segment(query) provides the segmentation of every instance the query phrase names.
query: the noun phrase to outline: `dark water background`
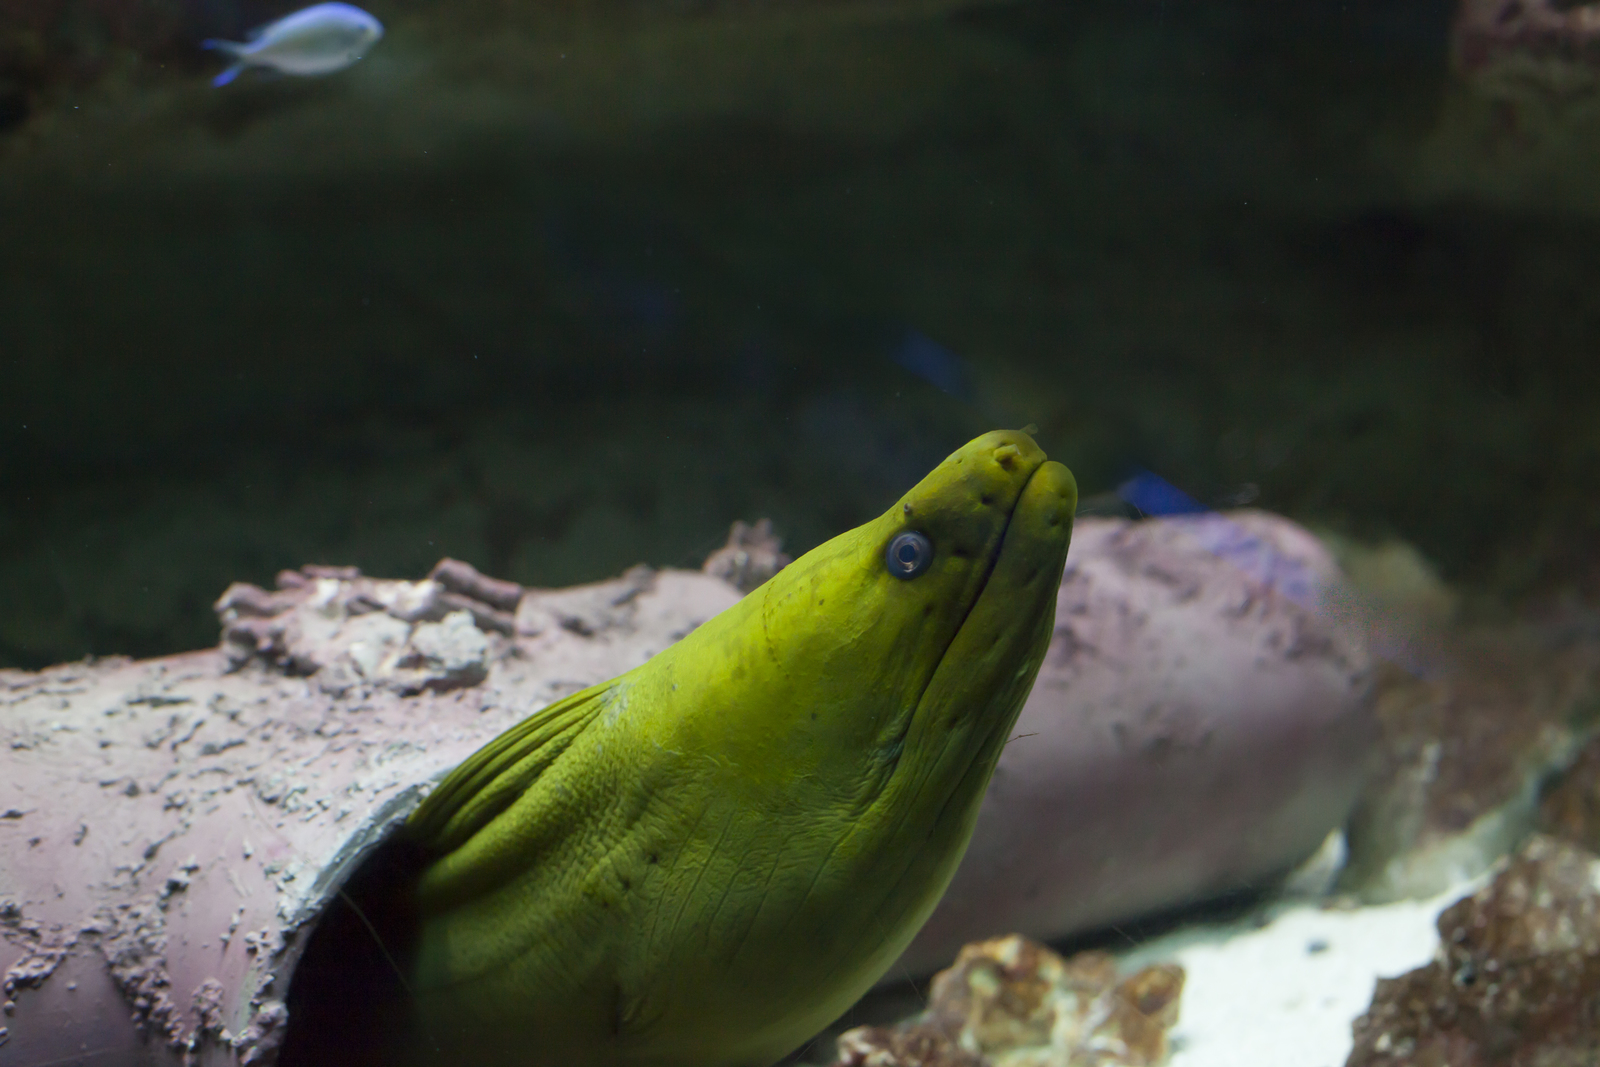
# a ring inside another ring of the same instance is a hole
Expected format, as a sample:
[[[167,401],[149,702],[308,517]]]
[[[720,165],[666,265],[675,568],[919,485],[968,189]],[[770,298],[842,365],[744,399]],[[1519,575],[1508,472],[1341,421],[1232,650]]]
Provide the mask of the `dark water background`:
[[[1448,2],[1040,2],[963,5],[376,3],[390,33],[360,66],[323,80],[249,78],[215,91],[201,36],[234,34],[294,4],[19,1],[0,3],[0,666],[37,666],[90,654],[155,654],[213,643],[211,602],[227,584],[308,562],[352,563],[375,575],[417,577],[445,554],[530,585],[558,585],[608,576],[636,562],[695,567],[736,518],[772,517],[794,551],[866,519],[972,434],[1029,421],[1091,496],[1149,468],[1213,507],[1249,502],[1352,537],[1408,539],[1486,612],[1542,596],[1594,596],[1600,521],[1600,201],[1580,165],[1600,131],[1582,107],[1486,98],[1450,69]]]

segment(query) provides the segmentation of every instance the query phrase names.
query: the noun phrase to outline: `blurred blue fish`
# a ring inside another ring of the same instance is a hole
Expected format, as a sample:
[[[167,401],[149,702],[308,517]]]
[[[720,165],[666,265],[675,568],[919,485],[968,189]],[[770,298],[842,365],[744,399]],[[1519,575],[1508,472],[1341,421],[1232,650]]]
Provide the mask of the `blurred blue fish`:
[[[384,33],[381,23],[369,13],[349,4],[330,2],[310,6],[251,31],[244,43],[210,39],[201,42],[201,47],[218,51],[232,58],[235,62],[213,79],[213,85],[220,87],[234,80],[246,67],[257,66],[299,76],[328,74],[344,69],[359,60]]]
[[[1119,497],[1146,515],[1157,516],[1204,513],[1211,510],[1174,485],[1151,472],[1144,471],[1118,486],[1116,492]]]
[[[973,385],[969,367],[959,355],[915,329],[907,329],[892,354],[893,361],[901,367],[926,381],[945,393],[963,399],[972,399]]]

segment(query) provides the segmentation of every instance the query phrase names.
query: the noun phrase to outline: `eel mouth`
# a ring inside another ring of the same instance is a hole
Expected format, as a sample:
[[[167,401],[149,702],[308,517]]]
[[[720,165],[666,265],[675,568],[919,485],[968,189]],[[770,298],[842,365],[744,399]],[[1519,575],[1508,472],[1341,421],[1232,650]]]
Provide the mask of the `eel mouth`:
[[[932,684],[951,649],[956,643],[987,592],[1002,557],[1008,549],[1017,547],[1009,544],[1009,534],[1023,503],[1029,486],[1050,461],[1046,460],[1037,465],[1020,487],[1000,529],[995,549],[986,558],[983,574],[959,622],[953,630],[944,648],[939,655],[918,699],[919,706],[928,688]]]
[[[955,654],[966,655],[977,645],[986,651],[1002,644],[1031,644],[1037,637],[1039,614],[1049,612],[1059,578],[1036,591],[1027,590],[1052,559],[1059,576],[1076,500],[1076,487],[1069,470],[1041,454],[1039,460],[1021,483],[999,529],[994,549],[986,554],[981,575],[963,612],[929,671],[891,748],[896,767],[918,719],[923,718],[930,704],[943,702],[935,684],[952,680],[946,664],[960,644],[969,646]],[[1001,570],[1027,572],[1016,602],[1004,621],[996,619],[991,590]],[[1022,532],[1018,524],[1029,525],[1039,516],[1035,513],[1052,507],[1051,490],[1061,488],[1066,487],[1064,515],[1066,528],[1059,547],[1045,542],[1056,540],[1046,531],[1060,524],[1060,517],[1047,516],[1041,529]],[[978,613],[986,613],[997,632],[993,641],[981,642],[969,629]],[[993,694],[981,691],[990,687],[979,681],[960,703],[999,697],[1005,686],[999,677],[991,679]],[[1006,660],[1026,660],[1027,647],[1020,647]],[[1037,482],[1044,492],[1029,493]],[[1049,487],[1039,480],[1044,472],[1044,482],[1059,483]],[[1023,559],[1039,562],[1030,568]]]
[[[1024,480],[1002,528],[997,549],[988,556],[981,582],[942,652],[918,699],[919,712],[926,703],[947,698],[935,685],[942,682],[950,686],[949,700],[959,703],[999,701],[1002,706],[1019,705],[1031,687],[1033,673],[1053,626],[1053,609],[1068,548],[1077,499],[1076,480],[1064,465],[1044,458]],[[1027,684],[1014,693],[1024,673]]]

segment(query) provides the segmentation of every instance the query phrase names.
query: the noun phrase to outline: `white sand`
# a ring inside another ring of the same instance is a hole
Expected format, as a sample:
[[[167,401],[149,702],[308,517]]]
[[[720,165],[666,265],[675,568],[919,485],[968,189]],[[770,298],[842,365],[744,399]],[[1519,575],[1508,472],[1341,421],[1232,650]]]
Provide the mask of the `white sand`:
[[[1342,1067],[1352,1046],[1351,1023],[1369,1006],[1376,978],[1396,976],[1429,962],[1438,941],[1434,922],[1443,908],[1477,887],[1470,882],[1433,899],[1348,910],[1325,910],[1301,904],[1276,911],[1268,925],[1254,929],[1250,923],[1184,929],[1139,946],[1125,957],[1128,966],[1176,959],[1188,972],[1179,1023],[1173,1032],[1173,1050],[1168,1067]]]

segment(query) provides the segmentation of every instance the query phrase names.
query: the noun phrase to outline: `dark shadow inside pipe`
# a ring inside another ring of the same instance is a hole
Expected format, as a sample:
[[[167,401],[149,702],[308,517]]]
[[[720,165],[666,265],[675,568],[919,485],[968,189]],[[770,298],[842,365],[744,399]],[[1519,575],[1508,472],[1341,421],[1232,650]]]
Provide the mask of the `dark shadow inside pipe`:
[[[289,1014],[287,1030],[278,1060],[279,1067],[384,1067],[416,1060],[420,1037],[415,1033],[406,976],[409,972],[418,924],[415,902],[415,886],[426,864],[426,856],[413,844],[398,836],[380,845],[357,869],[321,917],[292,976],[286,1000]]]

